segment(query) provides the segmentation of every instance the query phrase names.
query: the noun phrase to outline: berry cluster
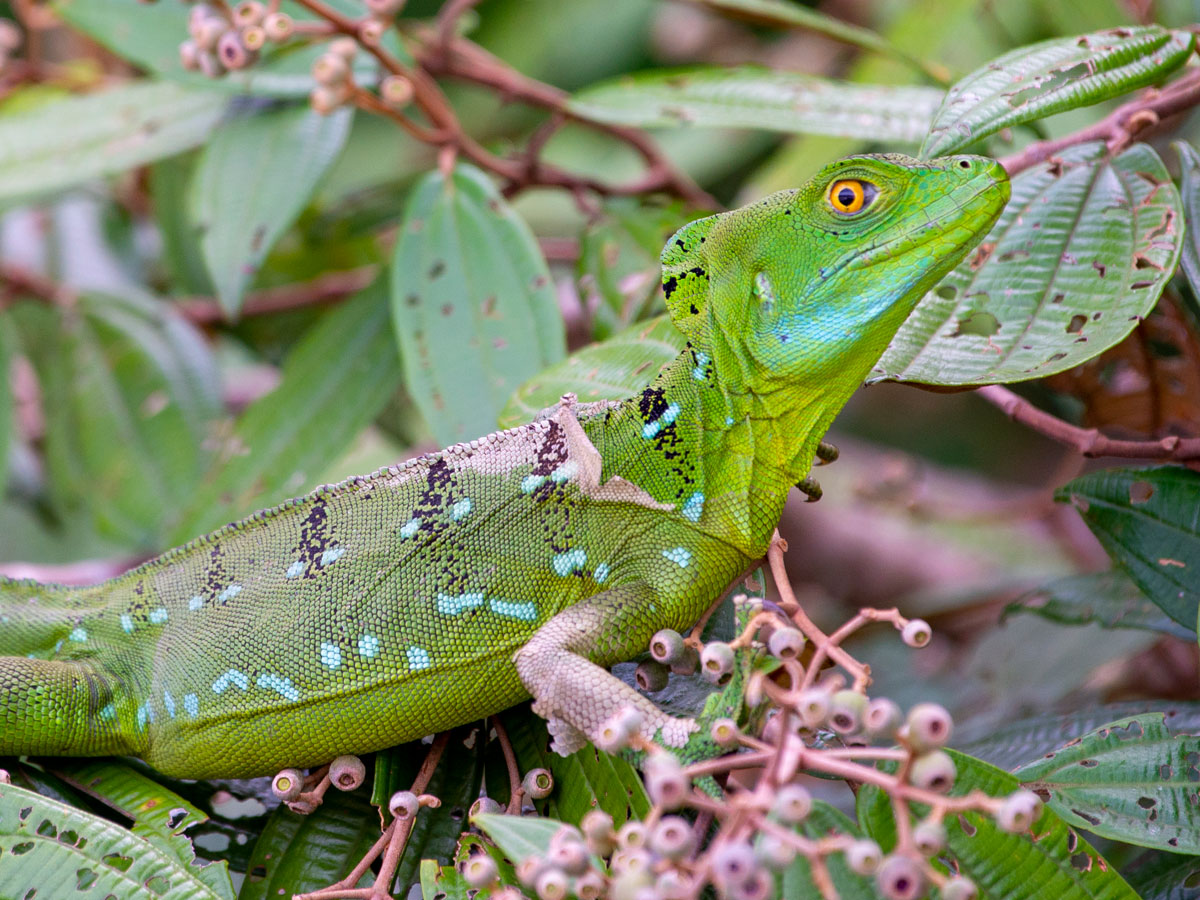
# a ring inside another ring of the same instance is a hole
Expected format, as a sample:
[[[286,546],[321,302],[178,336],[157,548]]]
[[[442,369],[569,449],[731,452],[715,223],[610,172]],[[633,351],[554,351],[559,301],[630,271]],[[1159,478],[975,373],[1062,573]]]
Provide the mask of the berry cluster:
[[[243,0],[229,11],[227,7],[199,3],[192,7],[189,17],[189,39],[180,45],[180,59],[184,69],[201,72],[211,78],[219,77],[228,71],[236,71],[252,65],[267,42],[281,43],[291,39],[295,27],[292,18],[283,12],[269,11],[259,0]]]

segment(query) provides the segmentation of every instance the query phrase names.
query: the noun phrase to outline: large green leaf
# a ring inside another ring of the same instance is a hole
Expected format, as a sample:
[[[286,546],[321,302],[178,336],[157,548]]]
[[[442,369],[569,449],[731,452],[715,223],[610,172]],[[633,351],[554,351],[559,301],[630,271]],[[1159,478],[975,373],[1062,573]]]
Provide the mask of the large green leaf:
[[[1071,109],[1091,105],[1159,81],[1186,62],[1194,47],[1194,37],[1190,32],[1170,31],[1157,25],[1113,29],[1070,38],[1057,38],[1011,51],[971,73],[950,88],[920,151],[923,158],[950,154],[1000,130]]]
[[[1196,640],[1195,628],[1186,627],[1168,618],[1126,575],[1117,571],[1063,577],[1026,593],[1005,607],[1004,615],[1022,612],[1033,613],[1060,624],[1099,624],[1105,627],[1135,628],[1161,632],[1187,640]]]
[[[1195,628],[1200,597],[1200,473],[1181,467],[1170,466],[1146,469],[1115,469],[1091,473],[1076,479],[1056,491],[1055,500],[1072,503],[1118,565],[1126,570],[1141,590],[1170,617],[1185,627]]]
[[[1017,835],[1002,831],[991,818],[975,811],[946,818],[947,848],[942,857],[953,860],[961,872],[977,883],[982,900],[1030,900],[1047,897],[1056,900],[1138,900],[1137,896],[1112,865],[1050,809],[1045,810],[1029,831]],[[1021,787],[1016,777],[983,762],[950,750],[958,774],[951,794],[958,796],[978,788],[993,796],[1006,796]],[[867,786],[859,790],[857,808],[859,820],[869,834],[887,850],[896,844],[895,822],[887,795],[877,787]]]
[[[819,840],[834,832],[855,837],[863,837],[863,830],[846,815],[823,801],[816,800],[802,827],[805,836],[813,840]],[[879,895],[873,878],[861,876],[851,871],[842,854],[833,854],[827,858],[828,873],[841,900],[878,900]],[[780,876],[781,897],[786,898],[815,898],[823,895],[813,880],[811,866],[803,855],[797,855],[796,859]]]
[[[229,900],[233,893],[231,885],[218,892],[174,855],[137,836],[124,827],[11,784],[0,784],[0,853],[5,862],[0,866],[0,898],[71,898],[75,900]]]
[[[873,140],[915,143],[925,134],[944,93],[936,88],[850,84],[802,74],[742,65],[734,68],[702,67],[649,71],[592,86],[574,95],[569,104],[573,111],[592,120],[643,127],[670,126],[752,128],[783,132],[869,138]]]
[[[1153,307],[1174,270],[1180,253],[1183,219],[1179,196],[1159,158],[1149,146],[1138,143],[1111,159],[1103,142],[1069,148],[1053,161],[1019,175],[1013,182],[1012,199],[981,246],[923,299],[899,331],[868,380],[896,380],[944,385],[1000,383],[1043,377],[1071,368],[1121,341]]]
[[[189,497],[210,457],[203,444],[220,411],[216,370],[203,337],[167,305],[155,299],[131,293],[123,297],[83,294],[73,309],[55,312],[60,319],[45,351],[31,354],[47,398],[46,461],[54,494],[63,505],[85,507],[101,532],[147,551],[161,546],[165,524]]]
[[[232,899],[232,890],[227,863],[222,862],[197,866],[195,848],[186,832],[195,826],[206,823],[210,818],[202,810],[145,774],[127,765],[111,760],[71,762],[64,776],[81,790],[119,811],[133,820],[133,833],[162,850],[171,853],[180,864],[190,869],[194,877],[208,885],[217,894]]]
[[[485,833],[515,865],[532,856],[547,856],[551,837],[564,825],[557,820],[538,817],[527,817],[496,814],[479,814],[471,817],[471,823]]]
[[[563,394],[573,391],[581,402],[624,399],[638,392],[684,349],[687,341],[665,314],[637,324],[601,343],[589,345],[529,380],[514,393],[499,416],[500,425],[506,428],[530,421],[541,411],[556,403]]]
[[[206,141],[228,102],[226,95],[162,82],[134,82],[89,95],[61,99],[0,118],[0,210],[190,149]]]
[[[1150,853],[1151,860],[1142,862],[1134,869],[1125,873],[1131,885],[1143,900],[1195,900],[1200,884],[1200,857],[1161,853]]]
[[[172,532],[172,543],[182,542],[264,506],[275,504],[313,486],[316,477],[378,413],[400,384],[399,362],[387,322],[388,309],[384,286],[378,282],[322,317],[292,350],[284,363],[281,384],[247,408],[224,444],[203,486],[192,494]]]
[[[308,815],[297,815],[282,805],[274,811],[256,842],[244,882],[238,894],[238,900],[273,900],[323,888],[345,877],[371,847],[379,836],[379,821],[375,809],[366,801],[365,791],[345,792],[330,790],[316,811]],[[357,887],[370,887],[374,881],[372,874],[368,873],[357,883]]]
[[[1142,714],[1164,715],[1174,731],[1200,732],[1200,702],[1168,702],[1161,700],[1144,700],[1099,705],[1087,705],[1072,713],[1037,716],[1010,721],[981,720],[956,730],[955,745],[961,750],[999,767],[1012,769],[1036,759],[1076,738],[1116,720]]]
[[[1185,221],[1184,237],[1180,263],[1195,297],[1200,297],[1200,155],[1188,142],[1176,141],[1172,145],[1178,156],[1181,176],[1180,189]]]
[[[1200,853],[1200,810],[1196,790],[1200,775],[1200,737],[1172,730],[1163,714],[1146,714],[1108,724],[1013,772],[1023,785],[1041,795],[1064,821],[1108,838],[1168,851],[1193,854]]]
[[[511,392],[526,379],[564,356],[563,324],[550,274],[530,229],[497,193],[485,174],[470,165],[460,164],[449,174],[430,172],[414,189],[407,204],[391,270],[392,314],[410,392],[440,444],[464,441],[493,429],[500,411]]]
[[[304,104],[243,114],[227,121],[202,151],[192,182],[190,202],[192,221],[199,234],[202,250],[222,308],[231,319],[240,311],[242,297],[268,252],[306,206],[322,176],[341,152],[351,125],[351,109],[345,108],[323,116]]]

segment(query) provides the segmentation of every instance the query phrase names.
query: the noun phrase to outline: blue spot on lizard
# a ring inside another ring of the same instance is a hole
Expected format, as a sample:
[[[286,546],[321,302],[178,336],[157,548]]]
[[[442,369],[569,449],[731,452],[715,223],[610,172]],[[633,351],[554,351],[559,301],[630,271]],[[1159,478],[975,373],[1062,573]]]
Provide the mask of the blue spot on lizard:
[[[432,661],[429,653],[421,647],[412,646],[407,649],[406,654],[411,669],[416,670],[423,670],[431,667]]]
[[[579,548],[574,548],[555,555],[551,563],[554,570],[558,575],[565,577],[582,568],[586,563],[586,552]]]
[[[340,667],[342,663],[342,656],[340,648],[335,644],[327,642],[323,642],[320,646],[320,660],[322,665],[332,670]]]
[[[690,551],[681,546],[664,550],[661,552],[663,557],[668,560],[677,564],[682,568],[686,568],[690,563],[692,559],[692,555]]]

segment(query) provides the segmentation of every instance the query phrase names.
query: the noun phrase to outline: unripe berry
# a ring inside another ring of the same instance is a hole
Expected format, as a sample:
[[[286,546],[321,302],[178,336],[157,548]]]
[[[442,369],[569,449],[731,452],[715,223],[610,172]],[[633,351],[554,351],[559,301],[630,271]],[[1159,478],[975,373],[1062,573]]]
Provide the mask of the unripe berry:
[[[573,880],[572,891],[579,900],[600,900],[604,893],[606,885],[604,877],[600,873],[590,869]]]
[[[723,842],[712,853],[710,863],[713,881],[722,889],[728,892],[731,888],[744,882],[756,869],[754,853],[748,842]]]
[[[354,790],[364,783],[366,771],[365,766],[359,757],[351,755],[343,755],[334,759],[330,765],[329,774],[333,786],[338,789],[344,791]]]
[[[349,65],[344,57],[328,51],[317,58],[312,67],[312,74],[315,81],[320,85],[331,87],[345,84],[349,78],[350,70]]]
[[[685,645],[683,656],[677,662],[669,664],[672,674],[689,675],[693,674],[698,670],[700,663],[699,653],[690,645]]]
[[[883,860],[876,875],[876,882],[885,900],[915,900],[924,894],[926,886],[925,877],[919,865],[913,860],[905,856],[890,855]]]
[[[527,772],[522,782],[522,786],[526,794],[533,799],[545,799],[554,789],[554,780],[550,771],[544,768],[534,768]]]
[[[486,854],[478,854],[467,859],[463,865],[462,873],[465,881],[473,888],[482,890],[490,887],[495,883],[499,876],[498,866],[493,858]]]
[[[389,800],[388,809],[392,816],[397,819],[409,819],[416,816],[420,806],[418,797],[415,793],[406,790],[395,792]]]
[[[340,37],[331,41],[329,45],[329,52],[333,53],[342,57],[348,61],[352,61],[358,53],[359,47],[358,42],[352,38],[348,37]]]
[[[810,688],[801,692],[797,702],[798,712],[805,726],[811,729],[819,728],[825,725],[830,709],[832,696],[830,692],[822,688]]]
[[[198,55],[198,61],[200,72],[206,77],[213,79],[217,78],[224,74],[225,69],[217,57],[215,53],[205,50],[201,50]]]
[[[582,817],[579,827],[586,841],[590,844],[594,841],[614,842],[615,838],[613,827],[614,823],[612,816],[600,809],[592,809]],[[596,853],[600,856],[606,856],[608,853]]]
[[[710,737],[720,748],[727,749],[737,746],[740,731],[734,719],[722,717],[713,721],[710,726]]]
[[[266,36],[269,40],[279,43],[290,39],[294,33],[294,21],[287,13],[276,12],[266,16],[263,22],[263,29]]]
[[[774,871],[781,871],[789,867],[795,859],[796,851],[793,846],[775,834],[764,832],[758,835],[755,844],[755,857],[761,864]]]
[[[617,866],[618,856],[613,857],[613,868],[614,876],[611,881],[608,893],[609,900],[638,900],[638,895],[647,887],[653,884],[653,877],[649,869],[649,855],[642,852],[647,861],[644,866],[626,867],[624,858],[621,856],[621,865]]]
[[[378,18],[385,19],[392,19],[402,6],[405,0],[365,0],[366,5],[371,14]]]
[[[941,900],[979,900],[979,891],[974,882],[964,876],[955,876],[947,881],[940,891]]]
[[[192,71],[199,71],[199,57],[200,51],[198,46],[192,39],[181,43],[179,47],[180,63],[185,70]]]
[[[0,51],[7,53],[12,53],[19,49],[22,43],[22,33],[16,24],[11,19],[0,19]]]
[[[915,758],[910,773],[910,781],[914,786],[938,793],[947,793],[953,785],[956,775],[956,767],[948,754],[939,750],[933,750]]]
[[[846,848],[844,855],[848,866],[852,871],[860,875],[869,875],[875,873],[882,863],[883,855],[881,848],[875,841],[867,839],[859,839]]]
[[[996,821],[1000,828],[1008,832],[1017,833],[1028,830],[1039,817],[1042,811],[1042,800],[1035,794],[1026,790],[1020,790],[1005,798],[996,816]]]
[[[577,837],[574,841],[564,841],[551,845],[548,859],[554,865],[560,868],[570,876],[577,876],[583,873],[588,869],[589,863],[588,850],[582,839]]]
[[[259,26],[249,26],[240,30],[240,38],[243,45],[254,54],[265,46],[267,38],[264,29]]]
[[[476,799],[470,807],[468,814],[469,819],[474,819],[475,816],[486,814],[500,814],[504,812],[504,807],[497,801],[490,797],[484,797]]]
[[[864,727],[867,733],[876,738],[892,738],[904,718],[899,705],[884,696],[870,700],[864,718]]]
[[[611,753],[617,753],[627,748],[632,735],[636,733],[640,727],[640,715],[636,710],[632,710],[633,715],[629,715],[630,707],[623,707],[602,723],[595,743],[601,749]]]
[[[731,673],[735,662],[734,651],[727,643],[715,641],[707,644],[702,651],[700,657],[702,674],[706,681],[716,684],[722,683]]]
[[[771,655],[781,659],[794,659],[799,656],[805,646],[805,637],[799,630],[786,627],[775,629],[768,640],[768,650]]]
[[[230,31],[230,27],[224,19],[214,14],[200,18],[196,22],[190,33],[198,48],[204,51],[215,51],[222,36]]]
[[[611,864],[614,872],[635,872],[649,874],[652,868],[653,860],[649,851],[643,847],[632,847],[625,849],[618,849],[611,858]]]
[[[233,31],[226,31],[218,41],[216,51],[217,56],[221,63],[229,70],[239,70],[251,64],[255,59],[257,54],[247,48],[242,41],[240,33]]]
[[[691,788],[691,782],[684,772],[679,762],[673,755],[666,753],[657,753],[650,756],[644,764],[646,790],[652,802],[668,810],[678,808],[686,798]]]
[[[652,657],[659,662],[669,665],[679,661],[683,656],[686,645],[682,636],[677,631],[670,629],[662,629],[655,634],[651,640],[649,649]]]
[[[245,26],[258,25],[263,22],[266,12],[265,8],[262,3],[257,0],[242,0],[233,10],[232,20],[236,26]]]
[[[771,815],[777,820],[786,824],[796,824],[802,822],[811,812],[813,801],[810,793],[803,787],[797,784],[787,784],[780,787],[771,806]]]
[[[649,837],[648,846],[651,851],[668,859],[678,859],[686,856],[692,847],[693,841],[692,829],[687,820],[679,816],[664,816],[654,827]]]
[[[645,660],[638,664],[635,670],[635,681],[640,689],[647,692],[657,692],[667,688],[669,677],[669,669],[663,664],[653,660]]]
[[[931,750],[944,746],[949,740],[953,724],[950,714],[942,706],[932,703],[919,703],[910,709],[907,719],[909,743],[919,751]]]
[[[547,867],[536,877],[535,890],[539,900],[565,900],[569,891],[569,881],[566,874],[562,870],[555,867]]]
[[[924,647],[930,642],[932,631],[928,623],[920,619],[911,619],[902,630],[902,639],[906,645],[916,648]]]
[[[912,833],[913,842],[918,851],[927,858],[939,853],[945,848],[947,840],[947,834],[944,826],[941,822],[926,820],[917,824]]]
[[[277,773],[272,781],[271,788],[273,794],[282,801],[286,802],[295,800],[303,792],[303,776],[299,770],[294,768],[286,768]]]
[[[359,40],[365,46],[376,46],[380,41],[388,26],[377,19],[368,19],[359,26],[358,34]]]
[[[645,847],[648,835],[645,825],[639,821],[629,820],[616,832],[616,842],[618,847],[623,850],[638,849]]]
[[[533,889],[540,874],[548,865],[546,861],[535,854],[520,860],[515,867],[515,874],[522,885],[527,888]]]
[[[831,698],[828,719],[829,727],[835,732],[842,735],[849,735],[857,733],[861,729],[862,719],[867,709],[867,698],[862,693],[852,690],[840,690],[833,694]]]
[[[690,900],[697,894],[690,879],[677,869],[669,868],[659,874],[653,886],[654,900]]]

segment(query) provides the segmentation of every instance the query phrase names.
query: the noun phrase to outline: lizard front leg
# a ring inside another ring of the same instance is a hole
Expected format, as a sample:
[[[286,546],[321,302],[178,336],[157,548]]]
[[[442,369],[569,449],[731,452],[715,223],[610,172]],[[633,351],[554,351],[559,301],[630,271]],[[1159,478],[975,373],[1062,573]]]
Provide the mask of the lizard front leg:
[[[641,734],[665,747],[683,747],[698,727],[694,719],[671,716],[606,670],[602,665],[629,659],[646,649],[652,636],[663,624],[650,614],[656,603],[663,609],[665,602],[646,582],[634,582],[599,593],[564,610],[545,623],[514,656],[519,678],[535,700],[533,710],[547,719],[556,751],[565,755],[583,746],[585,739],[596,742],[603,725],[624,708],[632,708],[641,715]]]

